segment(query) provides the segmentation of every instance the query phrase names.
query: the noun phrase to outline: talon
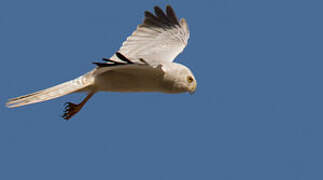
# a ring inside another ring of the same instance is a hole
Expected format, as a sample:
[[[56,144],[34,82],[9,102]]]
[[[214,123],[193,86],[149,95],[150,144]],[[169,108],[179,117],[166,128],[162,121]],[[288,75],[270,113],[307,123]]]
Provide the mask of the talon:
[[[65,103],[64,114],[61,116],[65,119],[68,120],[78,112],[80,111],[81,107],[80,105],[71,103],[72,102],[67,102]]]
[[[68,120],[81,110],[85,103],[92,97],[95,92],[90,92],[92,93],[89,93],[86,97],[81,103],[77,104],[76,104],[69,102],[64,103],[65,107],[64,108],[64,112],[62,116],[65,120]]]

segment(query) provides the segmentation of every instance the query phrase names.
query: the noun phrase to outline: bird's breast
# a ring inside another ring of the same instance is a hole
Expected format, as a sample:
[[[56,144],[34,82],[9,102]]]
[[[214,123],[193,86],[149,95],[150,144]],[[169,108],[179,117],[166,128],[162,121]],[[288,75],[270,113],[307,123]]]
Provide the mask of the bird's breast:
[[[96,76],[95,80],[95,84],[96,88],[100,91],[125,92],[154,92],[163,91],[162,81],[163,77],[163,73],[161,73],[151,68],[150,69],[144,68],[138,68],[136,69],[124,69],[110,70],[100,74]]]

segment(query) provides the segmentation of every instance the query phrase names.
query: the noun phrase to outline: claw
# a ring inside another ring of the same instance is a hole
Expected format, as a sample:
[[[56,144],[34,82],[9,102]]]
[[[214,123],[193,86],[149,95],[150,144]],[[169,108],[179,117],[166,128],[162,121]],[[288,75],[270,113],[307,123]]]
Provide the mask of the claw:
[[[76,104],[69,102],[64,103],[65,107],[64,108],[64,112],[62,116],[65,120],[68,120],[81,110],[85,103],[92,97],[95,92],[92,92],[90,93],[85,97],[81,103],[77,104]]]
[[[79,112],[79,111],[81,108],[81,106],[77,104],[74,104],[70,102],[67,102],[63,105],[65,105],[64,110],[64,114],[61,116],[65,119],[68,120],[78,112]]]

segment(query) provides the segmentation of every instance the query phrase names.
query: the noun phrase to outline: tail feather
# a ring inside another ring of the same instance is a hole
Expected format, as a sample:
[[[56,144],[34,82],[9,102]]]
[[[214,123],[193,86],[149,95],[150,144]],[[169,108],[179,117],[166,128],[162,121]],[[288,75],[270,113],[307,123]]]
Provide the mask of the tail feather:
[[[87,87],[91,85],[91,84],[88,79],[82,76],[80,77],[75,79],[46,89],[42,90],[29,94],[14,98],[8,100],[6,104],[7,107],[12,108],[31,104],[45,101],[60,97],[69,94],[76,92],[79,92],[86,89]]]

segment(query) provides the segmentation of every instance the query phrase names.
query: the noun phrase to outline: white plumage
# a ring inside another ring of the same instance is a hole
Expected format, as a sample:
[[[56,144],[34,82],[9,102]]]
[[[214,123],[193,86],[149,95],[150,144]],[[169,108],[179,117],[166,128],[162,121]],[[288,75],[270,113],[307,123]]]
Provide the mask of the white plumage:
[[[194,92],[197,84],[194,76],[190,70],[186,66],[173,62],[176,56],[181,53],[187,44],[189,37],[189,30],[185,19],[178,20],[171,6],[166,6],[166,14],[157,5],[154,9],[155,15],[147,11],[145,13],[145,18],[143,23],[138,26],[136,30],[132,33],[122,45],[118,52],[109,59],[103,58],[104,62],[96,62],[97,67],[91,71],[73,80],[57,85],[53,87],[30,94],[10,99],[6,105],[11,108],[45,101],[76,92],[88,92],[87,96],[80,104],[75,104],[68,102],[64,113],[63,118],[68,119],[75,115],[94,94],[99,91],[126,92],[160,92],[169,93]]]

